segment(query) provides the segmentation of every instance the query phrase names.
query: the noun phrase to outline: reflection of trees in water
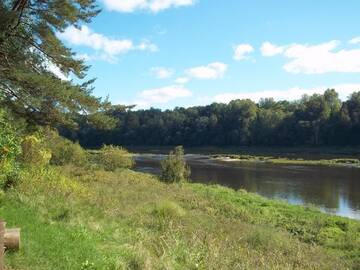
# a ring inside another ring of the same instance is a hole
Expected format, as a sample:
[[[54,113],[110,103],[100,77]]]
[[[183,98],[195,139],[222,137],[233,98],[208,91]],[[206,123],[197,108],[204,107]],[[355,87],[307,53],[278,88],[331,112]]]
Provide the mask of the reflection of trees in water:
[[[304,196],[311,195],[309,196],[316,199],[315,204],[323,206],[329,208],[340,208],[340,200],[343,204],[345,203],[349,208],[354,209],[360,209],[360,170],[356,169],[351,169],[345,168],[341,169],[337,168],[322,168],[315,171],[313,175],[313,184],[311,188],[308,188],[309,191],[304,193]],[[317,193],[319,197],[315,198]]]
[[[346,185],[346,191],[348,191],[343,194],[345,202],[353,209],[357,209],[360,213],[360,177],[358,171],[353,170],[352,175],[352,181],[348,181]]]
[[[243,188],[250,192],[255,192],[267,197],[274,198],[281,198],[293,203],[312,204],[321,207],[331,209],[338,209],[340,205],[340,200],[348,204],[351,209],[360,209],[360,181],[355,179],[360,179],[360,170],[320,167],[312,167],[307,170],[303,170],[296,168],[277,166],[253,165],[240,168],[222,167],[203,167],[197,166],[192,169],[192,177],[198,181],[208,183],[208,178],[213,183],[217,183],[231,187],[236,189]]]
[[[341,188],[337,183],[339,181],[334,181],[328,178],[326,174],[320,173],[314,173],[311,177],[310,183],[307,186],[303,185],[301,191],[301,195],[305,203],[310,204],[314,204],[326,208],[335,209],[339,208],[340,198],[342,193]]]

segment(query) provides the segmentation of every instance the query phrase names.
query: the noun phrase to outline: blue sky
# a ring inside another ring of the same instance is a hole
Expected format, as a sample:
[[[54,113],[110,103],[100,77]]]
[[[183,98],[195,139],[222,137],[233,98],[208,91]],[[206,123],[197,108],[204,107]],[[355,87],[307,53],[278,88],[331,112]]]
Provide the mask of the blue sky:
[[[204,105],[214,102],[225,102],[237,98],[250,98],[256,101],[261,97],[271,97],[293,100],[304,94],[320,93],[327,88],[335,87],[342,98],[346,98],[351,92],[360,90],[360,32],[359,23],[360,1],[314,0],[289,1],[281,0],[223,0],[98,0],[103,12],[88,25],[83,25],[81,29],[69,28],[63,33],[59,34],[60,38],[92,66],[88,74],[88,78],[97,77],[94,94],[103,97],[109,95],[111,101],[116,104],[138,104],[138,108],[154,107],[164,109],[182,106]]]

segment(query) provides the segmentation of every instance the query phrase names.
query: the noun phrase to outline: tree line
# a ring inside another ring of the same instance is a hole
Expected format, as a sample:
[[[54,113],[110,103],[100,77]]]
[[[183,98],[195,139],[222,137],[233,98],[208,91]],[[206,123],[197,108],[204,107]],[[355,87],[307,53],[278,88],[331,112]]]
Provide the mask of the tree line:
[[[185,108],[178,107],[172,110],[163,111],[159,109],[135,110],[133,106],[114,106],[106,111],[107,115],[117,120],[115,127],[106,130],[92,126],[88,120],[88,116],[79,115],[77,119],[78,126],[77,130],[61,127],[60,132],[65,136],[73,140],[79,141],[84,147],[98,147],[104,144],[123,145],[153,145],[216,146],[301,146],[309,145],[314,146],[329,145],[358,145],[360,140],[360,92],[355,92],[345,101],[341,101],[337,92],[333,89],[328,89],[323,94],[305,95],[298,101],[276,101],[272,98],[265,98],[256,103],[248,99],[234,100],[227,104],[216,103],[206,106],[200,106]]]

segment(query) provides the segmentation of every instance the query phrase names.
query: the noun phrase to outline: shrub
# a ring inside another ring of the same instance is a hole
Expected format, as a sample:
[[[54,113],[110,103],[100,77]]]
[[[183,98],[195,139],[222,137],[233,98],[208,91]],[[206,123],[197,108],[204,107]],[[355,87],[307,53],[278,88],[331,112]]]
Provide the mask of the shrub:
[[[2,116],[1,110],[0,112],[0,162],[6,160],[13,160],[21,153],[20,142],[20,141],[14,129]]]
[[[0,110],[0,189],[5,189],[10,187],[14,185],[18,181],[19,171],[19,165],[16,160],[21,152],[20,141],[19,137],[16,132],[15,128],[11,125],[7,115],[4,111]]]
[[[190,168],[186,164],[184,156],[184,150],[182,146],[177,146],[174,151],[171,151],[169,155],[166,159],[161,162],[161,174],[160,179],[165,182],[171,183],[178,182],[188,181],[190,174]]]
[[[20,168],[18,163],[12,160],[9,160],[1,162],[0,167],[0,191],[1,189],[5,191],[17,185],[21,178],[20,171],[21,173]]]
[[[44,142],[40,136],[38,135],[27,135],[23,140],[21,144],[22,152],[22,153],[20,158],[23,163],[27,165],[40,166],[48,165],[52,155],[50,150],[46,148],[46,146]]]
[[[163,201],[156,204],[152,212],[152,214],[159,218],[178,218],[183,217],[186,213],[184,209],[176,203],[171,201]]]
[[[50,163],[54,165],[58,165],[63,166],[61,165],[71,164],[75,165],[80,166],[86,165],[88,161],[87,153],[78,143],[74,143],[71,141],[61,137],[56,134],[52,134],[52,138],[50,141],[49,147],[52,152],[52,157]]]
[[[104,145],[99,152],[97,156],[97,163],[102,166],[103,166],[105,170],[110,171],[114,171],[119,168],[131,168],[134,164],[133,156],[125,149],[121,147],[110,145]]]

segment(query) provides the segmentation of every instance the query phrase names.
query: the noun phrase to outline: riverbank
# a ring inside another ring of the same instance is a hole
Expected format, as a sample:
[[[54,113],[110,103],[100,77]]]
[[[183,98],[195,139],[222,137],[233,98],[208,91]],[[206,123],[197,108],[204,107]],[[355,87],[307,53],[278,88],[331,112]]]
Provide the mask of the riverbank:
[[[275,147],[227,147],[223,148],[213,147],[189,147],[185,149],[187,154],[195,154],[206,155],[219,161],[230,162],[246,162],[279,164],[290,165],[308,165],[331,166],[353,167],[360,168],[360,147]],[[167,146],[159,147],[143,146],[145,147],[130,147],[128,148],[133,152],[143,153],[162,154],[168,153],[171,148]]]
[[[9,227],[17,226],[22,228],[23,239],[21,252],[6,255],[6,263],[10,269],[208,269],[325,269],[356,269],[360,262],[360,222],[341,217],[326,215],[313,208],[288,205],[283,202],[271,200],[243,191],[236,191],[222,187],[197,184],[166,184],[159,182],[156,177],[127,170],[122,170],[115,172],[68,166],[38,170],[27,171],[23,182],[15,189],[0,194],[0,216],[7,220]]]
[[[263,156],[242,155],[238,155],[230,154],[232,155],[225,154],[220,155],[211,155],[211,157],[219,161],[228,162],[249,162],[277,164],[290,165],[302,165],[325,166],[334,166],[349,167],[360,168],[360,159],[356,158],[347,158],[325,159],[314,159],[292,158],[281,157]]]
[[[291,157],[296,156],[306,159],[309,157],[316,157],[316,159],[325,158],[352,158],[360,156],[360,146],[355,147],[329,146],[331,147],[322,146],[316,147],[312,146],[310,147],[302,146],[286,147],[276,146],[272,147],[246,146],[225,146],[221,147],[213,146],[206,146],[198,147],[184,146],[186,152],[192,154],[202,154],[206,155],[225,154],[238,154],[261,155],[267,156],[271,155],[276,157],[281,156]],[[174,146],[124,146],[132,152],[161,154],[165,154],[172,150]]]

